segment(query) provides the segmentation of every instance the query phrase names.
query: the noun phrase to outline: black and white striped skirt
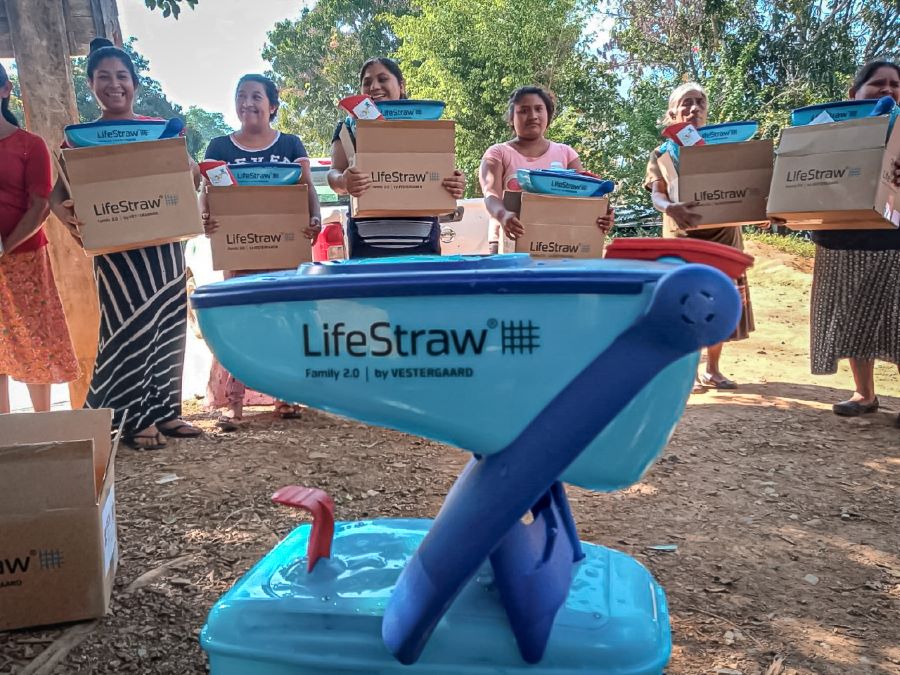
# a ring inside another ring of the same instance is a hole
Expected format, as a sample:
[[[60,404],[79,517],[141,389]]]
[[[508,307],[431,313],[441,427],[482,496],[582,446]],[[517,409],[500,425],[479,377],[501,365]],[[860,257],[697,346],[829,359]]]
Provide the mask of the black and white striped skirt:
[[[151,425],[172,420],[181,416],[182,375],[185,349],[187,299],[184,254],[182,243],[171,243],[94,257],[94,267],[100,302],[100,335],[98,354],[86,403],[87,408],[112,408],[114,428],[125,418],[124,433],[129,436]]]
[[[817,246],[811,300],[811,370],[813,374],[834,374],[840,359],[876,360],[900,364],[900,250],[869,251],[865,250],[838,250]]]

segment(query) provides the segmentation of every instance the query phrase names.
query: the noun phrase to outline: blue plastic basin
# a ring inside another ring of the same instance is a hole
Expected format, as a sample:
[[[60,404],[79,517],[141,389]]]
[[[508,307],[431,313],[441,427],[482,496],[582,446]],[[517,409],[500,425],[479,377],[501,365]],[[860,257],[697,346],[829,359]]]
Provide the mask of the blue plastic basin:
[[[441,118],[446,105],[443,101],[431,100],[399,99],[401,100],[381,101],[376,102],[377,107],[386,120],[437,120]]]
[[[560,169],[556,170],[538,170],[518,169],[516,175],[517,179],[522,189],[528,192],[561,196],[586,197],[601,197],[610,193],[615,189],[615,185],[612,181],[581,175],[571,170]]]
[[[239,185],[293,185],[299,182],[302,171],[301,165],[294,163],[255,163],[229,164],[229,169],[237,181]]]
[[[135,142],[159,140],[167,126],[168,122],[164,120],[114,120],[110,121],[99,121],[81,124],[70,125],[65,128],[65,136],[69,145],[74,148],[109,145]]]
[[[758,130],[758,122],[754,121],[738,121],[705,126],[698,129],[700,135],[706,144],[718,144],[742,142],[748,141],[755,135]]]

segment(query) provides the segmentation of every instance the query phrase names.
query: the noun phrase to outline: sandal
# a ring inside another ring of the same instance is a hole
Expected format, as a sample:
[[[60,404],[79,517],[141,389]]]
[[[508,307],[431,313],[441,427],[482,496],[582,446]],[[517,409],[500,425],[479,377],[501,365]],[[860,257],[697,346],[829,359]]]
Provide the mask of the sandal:
[[[706,387],[698,380],[695,380],[690,394],[701,394],[707,391]]]
[[[235,418],[224,415],[220,415],[215,424],[217,428],[224,432],[233,432],[238,431],[241,427],[243,422],[242,418]]]
[[[275,409],[274,414],[277,418],[284,419],[299,419],[302,417],[300,405],[298,406],[286,403],[278,404]]]
[[[849,400],[834,404],[832,407],[833,411],[836,415],[847,417],[854,417],[875,412],[879,409],[879,401],[877,395],[872,402],[867,404],[860,401]]]
[[[734,390],[738,388],[737,383],[729,379],[724,377],[720,380],[716,380],[711,376],[705,374],[700,376],[700,383],[705,387],[721,390]]]
[[[157,425],[157,430],[165,436],[175,438],[196,438],[202,435],[203,431],[199,428],[179,419],[174,421],[176,423],[168,427]]]
[[[122,436],[121,441],[131,448],[138,451],[149,451],[162,449],[167,447],[167,443],[158,431],[149,433],[140,433],[128,436]],[[143,443],[140,441],[150,441]]]

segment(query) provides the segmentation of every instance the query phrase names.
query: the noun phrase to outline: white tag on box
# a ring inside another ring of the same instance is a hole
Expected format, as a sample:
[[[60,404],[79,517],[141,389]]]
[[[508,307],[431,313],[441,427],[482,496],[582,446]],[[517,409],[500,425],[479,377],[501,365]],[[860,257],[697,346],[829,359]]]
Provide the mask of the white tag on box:
[[[692,125],[687,125],[677,132],[676,135],[679,140],[681,145],[686,147],[695,145],[699,142],[702,142],[702,138],[695,127]]]
[[[206,173],[208,179],[211,185],[218,187],[225,187],[235,185],[227,165],[224,164],[207,170]]]
[[[811,121],[810,121],[808,125],[816,125],[830,123],[834,122],[834,120],[827,111],[823,111]]]
[[[368,120],[374,120],[380,118],[381,114],[376,105],[368,97],[353,107],[353,112],[357,119]]]

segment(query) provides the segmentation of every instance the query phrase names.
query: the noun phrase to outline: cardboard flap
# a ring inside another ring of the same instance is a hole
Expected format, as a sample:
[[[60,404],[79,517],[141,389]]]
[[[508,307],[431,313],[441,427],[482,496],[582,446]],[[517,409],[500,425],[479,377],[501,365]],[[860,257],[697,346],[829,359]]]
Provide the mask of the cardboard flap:
[[[455,122],[451,120],[414,121],[356,120],[356,153],[455,153]]]
[[[214,215],[247,216],[271,214],[304,215],[308,214],[308,187],[304,184],[272,186],[248,186],[208,187],[210,213]]]
[[[524,192],[506,191],[503,199],[505,208],[519,214],[523,224],[548,225],[570,227],[596,227],[596,221],[608,212],[608,198],[565,197]]]
[[[759,169],[771,170],[774,161],[773,140],[766,139],[739,143],[684,147],[680,149],[680,171],[682,175],[712,174]],[[666,152],[669,167],[673,169],[670,158]],[[661,169],[664,163],[660,161]]]
[[[675,202],[679,202],[678,193],[678,174],[671,156],[668,152],[660,154],[658,161],[658,165],[667,186],[667,191],[669,199]]]
[[[8,439],[4,438],[0,452],[0,514],[33,513],[47,510],[88,507],[96,504],[97,498],[94,486],[94,442],[90,440],[67,440],[52,442],[10,445]]]
[[[62,150],[69,181],[82,185],[92,183],[175,173],[190,171],[190,162],[184,137],[169,139],[85,148],[70,148]]]
[[[780,156],[800,156],[816,154],[883,148],[886,144],[889,121],[887,115],[821,125],[791,127],[783,129],[776,153]]]
[[[113,453],[113,440],[111,434],[112,412],[108,409],[82,409],[78,410],[0,415],[0,445],[13,450],[19,446],[32,446],[36,448],[58,444],[76,446],[72,441],[89,441],[90,453],[86,459],[93,475],[84,483],[93,494],[92,498],[95,502],[99,497]],[[0,485],[3,485],[3,471],[0,469]]]
[[[339,138],[348,161],[348,165],[353,165],[355,157],[356,151],[353,138],[346,124],[343,124],[339,132]]]

